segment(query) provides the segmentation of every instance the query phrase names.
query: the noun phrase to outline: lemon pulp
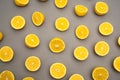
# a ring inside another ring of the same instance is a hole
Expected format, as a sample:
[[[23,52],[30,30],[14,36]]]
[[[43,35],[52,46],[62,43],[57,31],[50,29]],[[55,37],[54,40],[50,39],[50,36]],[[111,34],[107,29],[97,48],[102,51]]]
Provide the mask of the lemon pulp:
[[[15,4],[18,6],[26,6],[29,2],[29,0],[14,0]]]
[[[115,58],[113,64],[114,69],[119,72],[120,72],[120,56],[119,56]]]
[[[71,80],[84,80],[83,76],[79,74],[74,74],[68,79]]]
[[[32,77],[27,77],[23,78],[23,80],[34,80],[34,78]]]
[[[4,33],[0,32],[0,42],[3,38],[3,34]]]
[[[118,44],[120,47],[120,36],[118,39]]]
[[[67,6],[68,0],[55,0],[55,4],[57,8],[63,8]]]

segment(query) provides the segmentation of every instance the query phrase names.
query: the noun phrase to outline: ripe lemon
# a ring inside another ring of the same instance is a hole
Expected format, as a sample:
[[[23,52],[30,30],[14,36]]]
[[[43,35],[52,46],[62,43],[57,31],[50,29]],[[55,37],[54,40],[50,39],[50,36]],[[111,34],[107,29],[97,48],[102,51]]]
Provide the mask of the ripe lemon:
[[[87,14],[88,10],[88,8],[83,5],[76,5],[74,9],[76,15],[79,16],[85,16]]]
[[[2,60],[4,62],[8,62],[12,60],[14,55],[14,52],[12,48],[8,46],[3,46],[0,50],[0,60]]]
[[[55,4],[57,8],[63,8],[67,6],[68,2],[68,0],[55,0]]]
[[[39,58],[35,56],[31,56],[27,58],[25,62],[25,66],[27,69],[28,70],[34,72],[32,71],[37,71],[40,67],[41,66],[41,62]]]
[[[45,19],[45,17],[43,13],[41,12],[36,11],[36,13],[35,11],[32,15],[32,21],[35,26],[40,26],[44,23]]]
[[[32,77],[26,77],[21,80],[34,80],[34,78]]]
[[[74,53],[74,57],[78,60],[86,60],[87,59],[89,54],[87,48],[83,47],[84,46],[80,46],[76,48],[75,47]]]
[[[118,44],[120,47],[120,36],[118,39]]]
[[[3,38],[3,34],[4,33],[0,32],[0,42]]]
[[[63,17],[59,17],[61,18],[56,19],[55,24],[56,29],[60,31],[64,31],[68,30],[69,26],[69,20],[68,22],[67,18]]]
[[[50,74],[53,78],[58,79],[59,79],[63,78],[66,74],[66,66],[64,64],[60,63],[55,63],[51,65],[50,70]]]
[[[14,0],[15,4],[18,6],[26,6],[29,2],[29,0]]]
[[[109,74],[108,70],[106,68],[102,67],[95,67],[92,72],[92,78],[95,80],[108,80]]]
[[[119,56],[115,58],[113,64],[114,69],[119,72],[120,72],[120,56]]]
[[[68,79],[71,80],[84,80],[83,76],[79,74],[74,74]]]

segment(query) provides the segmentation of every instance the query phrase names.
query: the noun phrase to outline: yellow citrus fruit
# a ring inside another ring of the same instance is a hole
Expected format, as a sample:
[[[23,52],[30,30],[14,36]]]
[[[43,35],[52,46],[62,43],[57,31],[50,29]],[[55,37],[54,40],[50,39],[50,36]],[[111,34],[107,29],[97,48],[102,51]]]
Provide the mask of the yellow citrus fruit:
[[[41,64],[41,62],[39,58],[35,56],[31,56],[27,58],[25,62],[25,67],[26,65],[27,70],[32,71],[36,71],[40,68]]]
[[[80,46],[76,48],[75,47],[74,53],[74,57],[78,60],[86,60],[87,59],[89,54],[87,48],[83,47],[84,46]]]
[[[66,66],[64,64],[60,63],[55,63],[51,65],[50,70],[50,74],[53,78],[58,79],[59,79],[63,78],[66,74]]]
[[[0,80],[15,80],[14,74],[10,71],[8,70],[4,70],[6,71],[1,72],[0,76]]]
[[[29,0],[14,0],[15,4],[18,6],[26,6],[29,2]]]
[[[34,78],[32,77],[26,77],[21,80],[34,80]]]
[[[88,10],[88,8],[86,6],[82,5],[76,5],[74,9],[76,15],[79,16],[85,16],[87,14]]]
[[[30,48],[34,48],[38,46],[40,44],[40,40],[38,36],[34,34],[28,34],[25,38],[25,42],[26,46]]]
[[[12,48],[8,46],[3,46],[0,50],[0,59],[4,62],[8,62],[12,60],[14,55],[14,52]]]
[[[71,80],[84,80],[83,76],[79,74],[74,74],[68,79]]]
[[[97,55],[102,56],[106,56],[109,52],[109,48],[110,50],[108,43],[104,41],[100,41],[95,44],[95,48],[94,49]]]
[[[25,24],[25,20],[24,17],[20,16],[14,16],[11,20],[11,25],[13,29],[19,30],[23,28],[24,28]]]
[[[118,44],[120,47],[120,36],[118,39]]]
[[[68,22],[67,18],[63,17],[59,17],[61,18],[56,19],[55,24],[56,29],[60,31],[66,31],[69,27],[69,20]]]
[[[32,15],[32,21],[35,26],[40,26],[44,23],[45,17],[43,13],[41,12],[36,11],[36,13],[35,11]]]
[[[92,78],[95,80],[108,80],[109,74],[108,70],[106,68],[102,67],[95,67],[92,72]]]
[[[75,33],[77,38],[80,39],[86,39],[89,35],[89,28],[88,30],[87,26],[83,25],[79,25],[76,29]]]
[[[0,32],[0,42],[3,38],[3,34],[4,33]]]
[[[113,27],[111,23],[107,22],[102,22],[104,23],[101,23],[99,27],[99,31],[101,34],[106,36],[112,34],[113,30]]]
[[[120,72],[120,56],[119,56],[115,58],[113,64],[114,69],[119,72]]]
[[[55,4],[57,8],[63,8],[67,6],[68,2],[68,0],[55,0]]]
[[[65,49],[65,45],[64,41],[60,38],[56,38],[58,37],[54,38],[50,41],[49,46],[50,50],[55,53],[59,53],[63,51]]]
[[[95,13],[98,15],[104,15],[108,13],[109,9],[109,7],[107,3],[100,1],[98,2],[96,2],[95,6],[94,10],[95,8]]]

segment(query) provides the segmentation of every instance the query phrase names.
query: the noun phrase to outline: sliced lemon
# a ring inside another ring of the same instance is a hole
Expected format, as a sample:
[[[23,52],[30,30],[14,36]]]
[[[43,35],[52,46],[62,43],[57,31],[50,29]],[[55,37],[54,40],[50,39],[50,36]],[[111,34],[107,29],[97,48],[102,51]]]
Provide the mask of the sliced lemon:
[[[79,25],[76,29],[75,33],[77,38],[80,39],[86,39],[89,35],[89,28],[88,30],[87,26],[83,25]]]
[[[4,62],[8,62],[12,60],[14,55],[13,49],[11,47],[7,46],[3,46],[0,50],[0,59]]]
[[[1,72],[0,76],[0,80],[15,80],[14,74],[10,71],[8,70],[4,70],[6,71]]]
[[[54,38],[50,41],[49,46],[50,50],[55,53],[59,53],[63,51],[65,49],[65,45],[64,41],[60,38],[56,38],[58,37]]]
[[[103,35],[107,36],[113,33],[113,27],[111,23],[107,22],[104,22],[100,24],[99,28],[99,32]]]
[[[83,76],[79,74],[75,74],[71,75],[72,76],[68,79],[71,80],[84,80]]]
[[[86,6],[82,5],[76,5],[74,9],[76,15],[79,16],[85,16],[87,14],[88,10],[88,8]]]
[[[0,32],[0,42],[3,38],[3,34],[4,33]]]
[[[36,47],[40,44],[40,40],[38,36],[35,34],[28,34],[25,38],[25,45],[30,48],[35,48]]]
[[[64,31],[68,30],[69,26],[69,20],[68,22],[67,18],[63,17],[59,17],[61,18],[56,19],[55,24],[56,29],[60,31]]]
[[[66,66],[64,64],[60,63],[55,63],[51,65],[50,70],[50,74],[53,78],[58,79],[59,79],[63,78],[66,74]]]
[[[109,7],[107,3],[100,1],[98,2],[96,2],[95,7],[95,13],[98,15],[104,15],[108,13],[109,9]]]
[[[120,56],[119,56],[115,58],[113,64],[114,69],[119,72],[120,72]]]
[[[120,36],[118,39],[118,44],[120,47]]]
[[[63,8],[67,6],[68,2],[68,0],[55,0],[55,4],[57,8]]]
[[[23,28],[24,28],[25,24],[25,20],[24,17],[20,16],[14,16],[11,20],[11,25],[13,29],[19,30]]]
[[[95,48],[94,49],[97,55],[102,56],[106,56],[109,52],[110,47],[109,46],[107,42],[103,41],[100,41],[95,44]]]
[[[14,0],[15,4],[18,6],[24,6],[28,5],[29,1],[30,0]]]
[[[26,77],[21,80],[34,80],[34,78],[32,77]]]
[[[32,21],[35,26],[40,26],[44,23],[45,17],[43,13],[41,12],[36,11],[36,13],[35,11],[32,15]]]
[[[108,70],[106,68],[102,67],[95,67],[92,72],[92,78],[95,80],[108,80],[109,74]]]
[[[34,72],[32,71],[37,71],[40,67],[41,66],[41,62],[39,58],[35,56],[31,56],[27,58],[25,62],[25,66],[27,69],[28,70]]]
[[[87,59],[89,54],[87,48],[83,47],[84,46],[80,46],[76,48],[75,47],[74,53],[74,57],[78,60],[86,60]]]

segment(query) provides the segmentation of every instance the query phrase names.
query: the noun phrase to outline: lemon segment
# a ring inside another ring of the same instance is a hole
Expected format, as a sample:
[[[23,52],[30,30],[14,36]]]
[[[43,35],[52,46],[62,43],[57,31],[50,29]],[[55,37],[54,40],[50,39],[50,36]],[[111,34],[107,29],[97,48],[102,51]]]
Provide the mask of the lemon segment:
[[[33,72],[38,70],[40,68],[41,64],[41,62],[39,58],[35,56],[31,56],[27,58],[25,62],[25,66],[27,69],[28,70]]]
[[[118,44],[120,47],[120,36],[118,39]]]
[[[0,32],[0,42],[3,38],[3,34],[4,33]]]
[[[108,13],[109,9],[109,7],[107,3],[100,1],[98,2],[96,2],[95,6],[94,10],[95,8],[95,13],[98,15],[104,15]]]
[[[59,17],[61,18],[56,19],[55,24],[56,29],[60,31],[64,31],[68,30],[69,26],[69,20],[68,22],[67,18],[63,17]]]
[[[24,6],[28,5],[29,1],[30,0],[14,0],[14,3],[18,6]]]
[[[68,2],[68,0],[55,0],[55,6],[58,8],[63,8],[67,6]]]
[[[109,46],[107,42],[103,41],[100,41],[95,44],[95,48],[94,49],[96,54],[100,56],[106,56],[109,52],[110,47]]]
[[[120,56],[119,56],[115,58],[113,62],[113,66],[116,71],[120,72]]]
[[[60,63],[55,63],[51,65],[50,68],[50,74],[53,78],[58,79],[59,79],[63,78],[66,74],[66,66],[64,64]]]
[[[86,6],[82,5],[76,5],[74,9],[76,15],[79,16],[85,16],[88,12],[88,8]]]
[[[11,20],[11,27],[16,30],[20,30],[20,29],[24,28],[25,24],[25,20],[24,17],[20,16],[14,16]]]
[[[7,46],[3,46],[0,50],[0,60],[2,60],[4,62],[8,62],[12,60],[14,55],[13,49],[11,47]]]
[[[0,76],[0,80],[15,80],[15,76],[14,75],[11,71],[7,70],[6,70],[2,72],[1,72]]]
[[[35,11],[32,15],[32,21],[34,25],[38,27],[39,26],[40,26],[44,23],[45,19],[45,17],[43,13],[41,12],[36,11],[36,13]]]
[[[83,47],[84,46],[80,46],[76,48],[75,47],[74,53],[74,57],[78,60],[86,60],[87,59],[89,54],[87,48]]]
[[[102,22],[104,23],[101,23],[99,27],[99,31],[102,35],[107,36],[112,34],[113,32],[113,27],[111,23],[107,22]]]
[[[26,77],[21,80],[34,80],[34,78],[32,77]]]
[[[108,80],[109,74],[108,70],[106,68],[102,67],[95,67],[92,72],[92,78],[95,80]]]
[[[25,45],[30,48],[34,48],[38,46],[40,44],[40,40],[38,36],[34,34],[28,34],[25,38]]]
[[[83,76],[79,74],[74,74],[68,79],[71,80],[84,80]]]

